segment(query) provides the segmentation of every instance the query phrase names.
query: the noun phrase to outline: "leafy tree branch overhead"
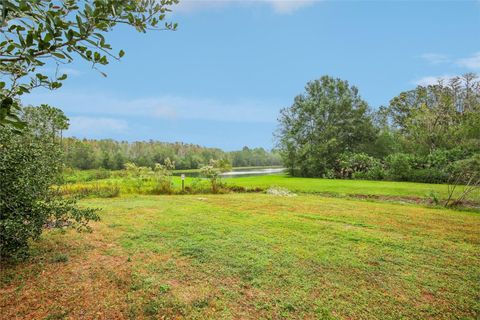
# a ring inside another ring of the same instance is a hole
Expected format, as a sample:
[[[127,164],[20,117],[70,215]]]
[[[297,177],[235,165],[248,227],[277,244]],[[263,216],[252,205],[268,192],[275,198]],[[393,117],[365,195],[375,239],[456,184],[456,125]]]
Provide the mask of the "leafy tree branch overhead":
[[[90,63],[96,70],[98,65],[106,65],[111,60],[119,60],[124,54],[123,50],[115,51],[105,38],[105,34],[119,24],[130,25],[140,32],[151,30],[176,30],[177,24],[166,20],[166,15],[179,0],[80,0],[0,0],[1,9],[0,70],[1,77],[0,84],[0,126],[8,125],[20,130],[24,125],[16,114],[19,109],[19,96],[31,92],[34,88],[43,87],[57,90],[68,75],[58,73],[58,65],[71,63],[75,59],[82,59]],[[42,67],[50,64],[57,65],[56,72],[47,73]],[[105,76],[107,75],[99,70]]]

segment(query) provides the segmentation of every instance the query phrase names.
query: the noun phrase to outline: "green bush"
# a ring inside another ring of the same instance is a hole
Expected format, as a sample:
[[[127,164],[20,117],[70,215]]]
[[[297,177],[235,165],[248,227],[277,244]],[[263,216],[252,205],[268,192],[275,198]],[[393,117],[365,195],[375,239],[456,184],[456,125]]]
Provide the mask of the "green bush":
[[[75,199],[71,198],[62,198],[57,189],[50,186],[59,182],[63,159],[59,143],[53,132],[43,132],[45,127],[56,129],[54,125],[38,128],[35,123],[29,123],[29,129],[20,135],[13,132],[10,128],[0,127],[0,179],[1,183],[0,194],[0,257],[20,257],[28,253],[28,241],[38,239],[45,227],[74,227],[78,230],[88,229],[88,221],[100,219],[93,209],[84,209],[77,207]],[[34,113],[41,118],[52,107],[26,109],[29,112]],[[47,123],[53,119],[45,118],[41,123]]]
[[[175,162],[170,160],[168,157],[164,161],[164,165],[156,163],[153,172],[153,177],[155,181],[155,185],[152,191],[153,194],[170,194],[174,193],[173,187],[172,176],[172,172],[175,168]]]
[[[385,161],[386,169],[386,175],[388,179],[392,180],[407,181],[411,181],[410,178],[414,162],[415,164],[415,159],[413,155],[401,153],[396,153],[390,155],[386,157]]]
[[[468,183],[471,178],[480,175],[480,153],[477,153],[472,156],[466,159],[456,161],[449,166],[448,170],[449,176],[458,178],[458,182],[463,183]]]
[[[94,170],[92,173],[90,177],[91,180],[96,180],[107,179],[111,177],[111,172],[108,170],[101,168],[102,169]]]
[[[463,147],[457,147],[449,150],[441,149],[434,150],[427,155],[425,159],[425,166],[429,168],[434,168],[442,170],[446,169],[453,163],[460,160],[469,158],[475,154],[473,151]]]
[[[384,178],[384,172],[381,161],[364,153],[345,153],[340,156],[337,169],[335,173],[336,177],[341,178],[350,178],[359,179],[378,180]]]
[[[381,164],[377,165],[379,166],[375,166],[368,169],[368,171],[364,172],[355,172],[351,175],[353,179],[366,180],[382,180],[384,179],[386,174],[385,170]]]
[[[205,166],[201,168],[202,175],[203,175],[210,180],[211,185],[213,193],[219,193],[223,186],[221,179],[221,173],[223,173],[231,170],[232,167],[228,159],[224,158],[224,159],[217,160],[211,159],[209,165]]]
[[[439,169],[433,168],[426,168],[422,169],[414,169],[410,171],[410,174],[407,180],[410,181],[414,182],[431,183],[443,183],[447,181],[449,176],[445,171]]]

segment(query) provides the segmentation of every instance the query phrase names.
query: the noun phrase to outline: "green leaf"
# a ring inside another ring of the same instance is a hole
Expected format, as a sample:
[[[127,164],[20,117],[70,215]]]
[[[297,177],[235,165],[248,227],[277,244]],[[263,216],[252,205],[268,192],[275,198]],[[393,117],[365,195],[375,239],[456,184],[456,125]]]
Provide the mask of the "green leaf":
[[[33,35],[30,31],[27,35],[26,40],[26,44],[29,48],[33,43]]]
[[[61,59],[65,59],[65,55],[61,54],[63,53],[56,52],[52,52],[51,54],[56,57]]]
[[[53,39],[53,37],[51,33],[47,33],[44,38],[43,41],[47,43],[51,40]]]

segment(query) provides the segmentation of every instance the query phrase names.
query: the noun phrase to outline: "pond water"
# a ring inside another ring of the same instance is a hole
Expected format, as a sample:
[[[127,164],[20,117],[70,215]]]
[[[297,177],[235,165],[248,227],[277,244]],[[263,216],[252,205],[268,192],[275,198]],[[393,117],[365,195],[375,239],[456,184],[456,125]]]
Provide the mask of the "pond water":
[[[273,168],[245,168],[237,169],[233,168],[232,171],[221,174],[222,178],[226,178],[244,177],[251,176],[261,176],[266,175],[277,174],[283,172],[286,168],[280,168],[277,167]],[[173,174],[179,177],[182,173],[189,177],[199,177],[201,176],[200,172],[182,172],[178,171]]]
[[[250,176],[260,176],[273,174],[277,174],[282,172],[286,169],[284,168],[263,168],[259,169],[241,169],[237,170],[233,169],[232,171],[221,174],[221,176],[226,178],[229,177],[238,177],[243,176],[241,177]]]

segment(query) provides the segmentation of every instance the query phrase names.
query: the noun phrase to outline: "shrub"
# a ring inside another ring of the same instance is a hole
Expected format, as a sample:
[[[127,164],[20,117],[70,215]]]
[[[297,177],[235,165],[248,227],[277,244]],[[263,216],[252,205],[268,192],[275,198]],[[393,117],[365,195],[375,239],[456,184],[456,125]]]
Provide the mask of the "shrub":
[[[153,171],[150,168],[146,167],[137,166],[136,164],[132,163],[127,163],[125,164],[125,168],[126,176],[129,177],[132,181],[132,183],[136,192],[141,193],[142,186],[143,186],[146,181],[151,180],[153,175]]]
[[[466,183],[470,180],[472,176],[476,174],[480,174],[480,152],[470,157],[465,159],[456,161],[451,164],[448,169],[447,168],[450,177],[454,176],[457,177],[460,183]]]
[[[425,163],[427,167],[432,168],[442,169],[446,167],[447,167],[450,162],[449,152],[446,150],[438,149],[440,150],[435,150],[430,153],[426,156]]]
[[[133,186],[134,191],[139,193],[160,194],[170,194],[174,193],[172,179],[172,172],[175,168],[175,162],[170,160],[169,158],[166,158],[163,164],[156,163],[153,171],[151,168],[138,166],[133,163],[128,163],[125,165],[124,176],[129,177]],[[147,190],[143,189],[144,185],[148,185]]]
[[[185,192],[189,194],[209,193],[211,189],[209,188],[211,188],[206,180],[196,177],[192,179],[191,178],[189,185],[185,186]]]
[[[202,174],[210,180],[211,185],[213,193],[218,193],[220,189],[221,185],[220,174],[227,171],[231,170],[231,165],[227,159],[215,160],[211,159],[209,165],[201,168]]]
[[[111,177],[111,172],[108,170],[101,168],[102,169],[94,170],[92,173],[90,177],[91,180],[96,180],[107,179]]]
[[[414,156],[409,154],[399,153],[388,155],[385,160],[385,164],[387,169],[386,173],[388,178],[392,180],[409,181],[412,169],[412,166],[414,162]]]
[[[457,147],[452,149],[446,150],[442,149],[438,149],[431,152],[427,156],[425,166],[431,168],[446,169],[454,162],[474,156],[475,152],[464,147]]]
[[[80,209],[73,198],[64,199],[52,185],[59,182],[63,158],[58,140],[52,132],[43,132],[32,123],[22,135],[16,134],[9,128],[0,127],[0,179],[1,183],[0,194],[0,257],[15,257],[24,256],[27,252],[29,240],[34,240],[39,238],[45,226],[56,227],[74,227],[78,230],[88,230],[88,221],[100,219],[93,209]],[[38,108],[31,108],[41,116],[44,109]],[[50,119],[43,119],[42,123],[48,123]]]
[[[446,207],[453,206],[460,204],[464,201],[475,191],[480,189],[480,152],[466,159],[455,162],[452,166],[452,171],[449,178],[448,195],[445,205]],[[461,188],[459,195],[454,198],[455,192],[459,184],[464,184]]]
[[[377,165],[379,166],[370,167],[368,171],[364,172],[355,172],[351,175],[353,179],[366,180],[382,180],[384,179],[386,174],[385,170],[381,164]]]
[[[335,171],[336,170],[330,169],[326,170],[325,172],[322,176],[322,178],[327,179],[335,179],[336,176]]]
[[[382,166],[379,160],[368,155],[364,153],[344,153],[339,157],[338,164],[336,174],[337,177],[342,178],[367,179],[372,180],[382,179],[384,175],[384,171]]]
[[[173,194],[172,172],[175,168],[175,162],[170,160],[169,158],[166,158],[163,165],[156,163],[153,172],[153,177],[155,181],[155,185],[151,192],[154,194]]]
[[[412,169],[408,178],[408,181],[416,182],[429,183],[443,183],[447,181],[449,176],[445,171],[435,168],[426,168],[424,169]]]
[[[438,205],[440,204],[440,195],[436,192],[432,190],[431,190],[428,195],[428,197],[433,204]]]

